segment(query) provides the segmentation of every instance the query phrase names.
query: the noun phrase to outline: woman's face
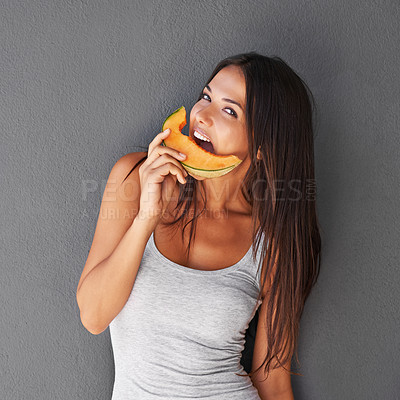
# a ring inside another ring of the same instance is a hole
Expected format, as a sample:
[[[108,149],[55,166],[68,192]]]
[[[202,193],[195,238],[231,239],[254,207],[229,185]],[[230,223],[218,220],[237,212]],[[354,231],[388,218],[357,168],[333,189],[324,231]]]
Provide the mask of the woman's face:
[[[190,119],[189,136],[196,140],[197,144],[202,143],[194,137],[194,132],[197,131],[210,139],[213,146],[213,152],[218,155],[235,155],[244,161],[248,154],[248,148],[245,115],[245,103],[246,95],[245,78],[239,67],[230,65],[220,70],[204,89],[201,99],[194,105],[190,112]]]

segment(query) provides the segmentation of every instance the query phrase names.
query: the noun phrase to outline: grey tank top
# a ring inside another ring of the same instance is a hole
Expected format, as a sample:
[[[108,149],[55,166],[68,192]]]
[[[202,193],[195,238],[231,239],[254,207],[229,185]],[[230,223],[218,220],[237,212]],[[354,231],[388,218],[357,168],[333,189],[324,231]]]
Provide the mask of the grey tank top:
[[[109,325],[115,368],[115,378],[111,400],[192,399],[245,400],[260,400],[259,395],[250,378],[236,375],[246,373],[240,362],[245,342],[245,333],[262,301],[256,299],[260,289],[260,272],[257,268],[262,246],[260,242],[256,261],[252,256],[252,246],[240,261],[229,267],[213,271],[192,269],[173,262],[164,256],[155,245],[154,234],[150,234],[131,293],[124,307]]]

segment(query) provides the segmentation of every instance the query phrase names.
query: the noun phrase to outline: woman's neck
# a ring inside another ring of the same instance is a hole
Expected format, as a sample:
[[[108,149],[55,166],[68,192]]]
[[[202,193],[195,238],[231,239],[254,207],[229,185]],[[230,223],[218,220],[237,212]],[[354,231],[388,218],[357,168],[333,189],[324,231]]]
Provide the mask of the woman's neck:
[[[218,178],[206,179],[198,182],[198,186],[201,193],[197,193],[197,200],[203,207],[203,197],[206,197],[207,201],[207,210],[218,212],[224,212],[232,210],[247,212],[251,211],[250,206],[244,198],[242,192],[244,178],[250,164],[250,159],[245,159],[242,163],[230,172]]]

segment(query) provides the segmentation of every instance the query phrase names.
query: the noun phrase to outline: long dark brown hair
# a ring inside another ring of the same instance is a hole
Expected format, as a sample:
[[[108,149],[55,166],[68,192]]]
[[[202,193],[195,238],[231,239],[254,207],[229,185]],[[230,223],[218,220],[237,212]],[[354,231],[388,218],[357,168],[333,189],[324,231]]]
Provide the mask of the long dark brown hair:
[[[297,350],[299,325],[305,302],[318,278],[321,261],[321,235],[316,210],[316,188],[314,172],[314,140],[312,115],[315,108],[315,102],[311,91],[302,79],[278,56],[269,57],[253,52],[228,57],[218,63],[205,85],[223,68],[232,65],[240,67],[246,81],[246,117],[249,154],[251,162],[241,186],[241,193],[252,208],[253,260],[256,260],[257,249],[262,245],[262,254],[258,266],[261,270],[261,289],[257,298],[267,302],[267,313],[265,323],[267,334],[267,353],[262,365],[246,376],[251,376],[263,366],[267,378],[270,371],[289,362],[296,351],[296,361],[300,366]],[[206,209],[207,200],[199,186],[203,183],[188,175],[186,185],[179,185],[179,197],[175,209],[174,219],[165,225],[170,226],[181,223],[183,242],[185,229],[190,225],[190,237],[186,252],[188,258],[192,241],[195,234],[196,220]],[[203,208],[197,213],[197,192],[202,196]],[[261,159],[256,158],[258,149],[261,154]],[[125,179],[144,158],[134,166]]]

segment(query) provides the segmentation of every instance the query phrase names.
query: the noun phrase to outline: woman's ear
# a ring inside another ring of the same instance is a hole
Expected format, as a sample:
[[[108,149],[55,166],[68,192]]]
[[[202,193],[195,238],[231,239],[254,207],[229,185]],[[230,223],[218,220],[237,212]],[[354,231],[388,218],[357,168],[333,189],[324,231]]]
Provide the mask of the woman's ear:
[[[261,145],[258,149],[257,156],[257,160],[261,160],[262,158],[261,151],[260,153],[260,149]]]

